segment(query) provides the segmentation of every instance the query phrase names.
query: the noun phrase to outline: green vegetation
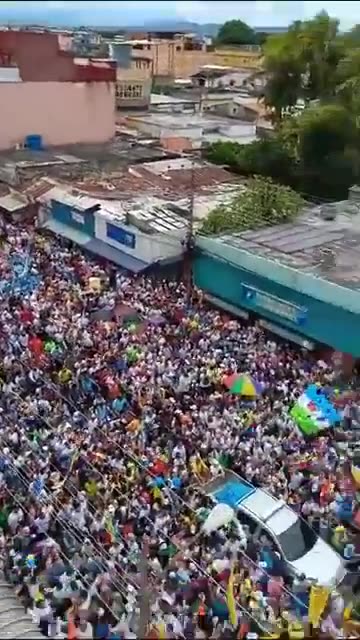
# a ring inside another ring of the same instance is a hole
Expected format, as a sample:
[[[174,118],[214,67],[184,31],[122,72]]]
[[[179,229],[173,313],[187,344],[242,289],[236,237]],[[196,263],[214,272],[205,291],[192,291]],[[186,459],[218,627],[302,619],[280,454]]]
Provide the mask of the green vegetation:
[[[325,101],[332,99],[336,95],[337,79],[337,70],[346,53],[346,46],[344,37],[340,36],[338,21],[329,17],[324,11],[311,20],[294,22],[286,33],[269,37],[264,46],[264,68],[268,76],[268,81],[265,94],[265,102],[273,111],[275,120],[280,120],[283,116],[283,111],[289,107],[295,106],[298,100],[302,99],[306,102],[319,99]]]
[[[219,30],[216,40],[216,45],[249,45],[254,44],[261,45],[266,39],[267,35],[263,33],[256,33],[252,28],[242,21],[234,19],[224,23]]]
[[[274,137],[256,141],[250,144],[243,145],[231,142],[217,142],[211,145],[207,150],[206,154],[208,160],[216,164],[226,165],[236,173],[247,176],[260,175],[269,177],[284,183],[291,182],[286,179],[293,161],[291,154],[286,145],[278,139]]]
[[[298,194],[288,187],[277,184],[270,179],[260,178],[253,178],[246,189],[239,190],[229,203],[217,207],[211,212],[201,228],[201,234],[212,235],[228,232],[233,232],[285,222],[293,219],[299,211],[304,202]]]
[[[310,107],[297,116],[285,119],[273,136],[245,145],[227,142],[214,143],[207,151],[207,158],[216,164],[226,165],[233,171],[242,175],[251,176],[256,175],[268,177],[282,184],[290,186],[298,192],[325,199],[339,199],[346,198],[350,185],[357,183],[360,169],[360,157],[358,149],[359,133],[354,119],[351,114],[344,106],[336,104]]]
[[[229,166],[233,171],[246,175],[258,175],[271,178],[304,194],[327,199],[346,199],[350,185],[358,182],[360,175],[360,25],[355,26],[349,33],[340,34],[338,21],[321,12],[311,20],[294,22],[286,33],[269,36],[263,48],[264,56],[263,64],[267,79],[266,89],[262,98],[269,109],[275,128],[270,138],[245,145],[230,143],[216,143],[207,150],[207,157],[213,162]],[[300,114],[294,108],[301,99],[306,107]]]

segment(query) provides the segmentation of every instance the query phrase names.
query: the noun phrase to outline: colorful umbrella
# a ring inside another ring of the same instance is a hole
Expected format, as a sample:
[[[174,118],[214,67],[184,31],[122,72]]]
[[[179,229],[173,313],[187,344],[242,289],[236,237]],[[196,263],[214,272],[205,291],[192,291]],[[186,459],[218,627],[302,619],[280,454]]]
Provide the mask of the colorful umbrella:
[[[257,397],[257,390],[255,385],[251,378],[247,376],[243,375],[237,377],[229,388],[228,386],[230,392],[239,395],[250,397]]]
[[[224,377],[223,380],[223,384],[230,390],[231,388],[235,383],[241,376],[239,374],[235,373]]]

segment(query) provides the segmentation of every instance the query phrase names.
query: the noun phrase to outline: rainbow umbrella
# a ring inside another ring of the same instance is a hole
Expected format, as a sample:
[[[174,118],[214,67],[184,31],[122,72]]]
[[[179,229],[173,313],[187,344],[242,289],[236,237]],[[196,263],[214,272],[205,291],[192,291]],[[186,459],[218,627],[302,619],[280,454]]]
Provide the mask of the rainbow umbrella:
[[[223,380],[223,384],[230,390],[232,387],[237,381],[241,376],[237,373],[235,373],[224,377]]]
[[[236,380],[235,379],[230,387],[228,387],[230,392],[234,394],[239,395],[250,397],[257,397],[257,391],[256,387],[254,383],[250,377],[245,375],[238,375]]]

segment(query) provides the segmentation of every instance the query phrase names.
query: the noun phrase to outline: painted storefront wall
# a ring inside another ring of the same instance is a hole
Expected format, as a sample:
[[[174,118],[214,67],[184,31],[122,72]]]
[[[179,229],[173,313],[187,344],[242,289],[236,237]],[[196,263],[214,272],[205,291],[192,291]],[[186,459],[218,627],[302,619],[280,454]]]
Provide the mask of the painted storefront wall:
[[[82,233],[82,240],[96,239],[113,248],[148,264],[166,260],[177,259],[182,253],[182,243],[184,239],[186,228],[168,236],[164,234],[144,234],[136,226],[123,224],[98,212],[96,208],[96,199],[94,199],[94,206],[82,211],[75,207],[56,200],[51,200],[43,213],[43,221],[52,219],[69,230],[68,237],[72,238],[71,230]]]
[[[51,215],[53,219],[60,223],[85,234],[91,237],[95,237],[95,227],[94,214],[91,210],[87,211],[80,211],[63,203],[52,200],[51,205]]]
[[[315,275],[303,272],[257,254],[227,244],[216,238],[197,236],[196,245],[200,251],[250,272],[275,282],[285,287],[315,299],[360,315],[360,292],[355,289],[350,289]]]
[[[200,254],[194,261],[194,280],[196,285],[208,293],[236,306],[256,313],[268,320],[289,330],[305,336],[311,340],[326,344],[341,352],[349,353],[356,357],[360,357],[360,315],[318,300],[242,268],[205,254]]]
[[[95,237],[100,240],[113,247],[137,258],[149,264],[162,260],[178,257],[182,251],[182,247],[181,243],[185,232],[176,237],[175,233],[169,237],[164,234],[145,234],[135,227],[131,225],[126,225],[116,222],[112,219],[108,219],[103,215],[96,213],[94,217],[95,219]]]

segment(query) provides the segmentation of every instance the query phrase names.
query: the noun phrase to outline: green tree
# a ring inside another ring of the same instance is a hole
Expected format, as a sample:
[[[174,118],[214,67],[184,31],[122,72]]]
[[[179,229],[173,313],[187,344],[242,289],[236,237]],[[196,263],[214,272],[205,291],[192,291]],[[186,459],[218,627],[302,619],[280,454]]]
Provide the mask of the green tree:
[[[205,154],[208,160],[215,164],[227,166],[235,170],[237,169],[238,165],[238,156],[241,149],[242,145],[235,142],[220,142],[220,141],[212,144],[206,149]]]
[[[229,232],[235,232],[277,224],[291,220],[296,216],[303,204],[302,198],[294,191],[288,187],[277,184],[269,179],[257,177],[250,181],[246,188],[242,187],[230,201],[221,205],[210,212],[201,229],[201,233],[208,235],[214,235]]]
[[[268,33],[264,32],[255,32],[255,36],[256,40],[255,44],[258,44],[259,46],[263,46],[265,43],[269,35]]]
[[[350,31],[345,33],[343,36],[343,42],[346,49],[350,49],[355,48],[360,46],[360,25],[356,24]]]
[[[255,141],[249,144],[243,145],[238,143],[226,142],[218,142],[211,145],[208,149],[206,155],[207,159],[216,164],[227,166],[235,172],[245,175],[258,175],[267,176],[285,183],[289,183],[291,179],[292,169],[292,155],[278,136],[271,136],[271,137]]]
[[[210,146],[207,152],[207,158],[214,163],[227,166],[236,173],[247,176],[259,175],[271,178],[282,184],[286,184],[303,193],[313,196],[339,200],[347,197],[349,187],[358,182],[360,175],[360,152],[358,118],[346,105],[333,102],[307,107],[300,115],[285,118],[270,138],[253,142],[248,145],[221,142]]]
[[[237,157],[238,169],[241,173],[248,175],[259,175],[266,176],[285,183],[290,183],[292,174],[292,156],[278,136],[261,139],[247,145],[242,145]]]
[[[265,104],[272,109],[275,123],[281,120],[284,110],[295,105],[302,94],[303,76],[305,68],[297,44],[297,32],[299,28],[299,23],[295,23],[286,33],[274,35],[269,37],[266,42],[263,49],[264,53],[264,68],[267,75],[267,82],[264,95]]]
[[[358,173],[357,164],[358,154],[354,154],[352,150],[356,144],[358,136],[355,121],[351,114],[344,106],[335,104],[327,104],[305,109],[302,114],[295,118],[290,118],[284,122],[279,132],[279,139],[292,158],[299,189],[309,194],[340,199],[347,196],[348,189],[354,181]]]
[[[344,151],[346,147],[350,146],[356,136],[356,129],[353,117],[345,107],[337,104],[328,104],[309,107],[296,117],[287,119],[283,124],[279,133],[280,139],[293,157],[304,165],[317,165],[326,158],[329,154]]]
[[[276,121],[280,121],[286,108],[294,106],[300,98],[308,101],[316,99],[328,100],[334,96],[336,92],[337,68],[345,53],[345,43],[344,38],[340,36],[338,29],[338,21],[329,17],[325,12],[321,12],[311,20],[293,22],[287,33],[275,35],[268,38],[264,46],[264,67],[268,74],[268,81],[265,93],[265,103],[273,109]]]
[[[304,66],[304,99],[311,100],[317,99],[326,100],[330,98],[334,95],[336,86],[336,73],[338,65],[343,56],[345,51],[343,38],[339,36],[339,21],[330,17],[327,13],[323,11],[310,20],[303,22],[297,37],[298,44],[300,45],[301,56]]]
[[[360,124],[360,47],[348,51],[345,57],[339,62],[337,73],[337,95],[340,103],[346,107],[352,114],[355,118],[359,128]]]
[[[241,20],[231,20],[224,23],[220,28],[217,37],[217,43],[221,45],[240,45],[257,44],[257,35],[253,29]]]

